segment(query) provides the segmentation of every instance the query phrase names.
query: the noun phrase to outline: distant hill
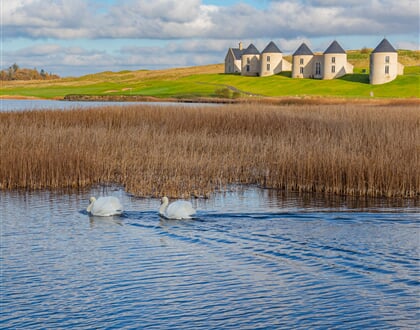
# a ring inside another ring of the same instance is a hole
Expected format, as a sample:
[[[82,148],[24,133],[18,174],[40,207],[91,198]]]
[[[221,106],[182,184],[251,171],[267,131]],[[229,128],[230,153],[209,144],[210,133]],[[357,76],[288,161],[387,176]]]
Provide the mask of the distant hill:
[[[369,85],[369,55],[372,50],[368,49],[348,51],[348,61],[354,65],[354,74],[346,75],[338,79],[328,80],[304,79],[291,79],[290,72],[284,72],[280,74],[267,77],[245,77],[238,74],[224,74],[224,63],[210,65],[158,70],[142,70],[113,72],[109,71],[77,77],[68,77],[57,79],[29,80],[15,80],[3,82],[0,91],[0,98],[35,97],[50,99],[62,99],[70,95],[94,99],[102,97],[109,99],[117,99],[121,97],[135,100],[143,97],[189,99],[200,98],[227,98],[280,97],[334,97],[357,98],[420,98],[420,91],[418,87],[420,82],[420,51],[399,50],[399,61],[405,65],[404,75],[399,76],[394,81],[379,85]],[[19,75],[20,69],[15,73]]]

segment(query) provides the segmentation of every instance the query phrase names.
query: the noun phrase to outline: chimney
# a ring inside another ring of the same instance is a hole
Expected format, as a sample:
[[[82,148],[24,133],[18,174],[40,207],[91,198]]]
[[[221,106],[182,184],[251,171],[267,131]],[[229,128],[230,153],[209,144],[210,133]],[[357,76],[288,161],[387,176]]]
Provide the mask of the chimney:
[[[239,50],[243,50],[243,46],[242,42],[239,42]]]

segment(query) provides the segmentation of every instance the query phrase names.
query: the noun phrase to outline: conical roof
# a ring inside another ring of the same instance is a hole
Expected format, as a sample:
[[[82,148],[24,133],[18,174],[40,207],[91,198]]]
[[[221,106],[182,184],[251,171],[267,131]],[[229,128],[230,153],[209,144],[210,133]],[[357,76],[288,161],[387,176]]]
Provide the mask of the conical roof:
[[[333,41],[329,47],[325,50],[324,54],[344,54],[346,53],[344,49],[341,47],[337,41]]]
[[[273,41],[271,41],[265,48],[262,52],[263,53],[282,53],[281,51]]]
[[[257,48],[251,43],[248,47],[249,48],[245,49],[242,55],[258,55],[260,54]]]
[[[293,56],[302,55],[313,55],[312,51],[309,48],[305,43],[302,43],[300,47],[297,49],[293,55]]]
[[[373,53],[385,52],[388,53],[396,53],[397,51],[395,49],[389,42],[385,37],[372,52]]]

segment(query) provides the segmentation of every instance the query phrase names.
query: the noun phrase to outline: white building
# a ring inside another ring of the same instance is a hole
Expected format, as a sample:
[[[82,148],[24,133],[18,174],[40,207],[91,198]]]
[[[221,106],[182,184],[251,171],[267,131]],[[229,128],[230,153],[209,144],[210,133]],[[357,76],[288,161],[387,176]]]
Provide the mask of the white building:
[[[277,74],[283,71],[291,71],[291,63],[283,59],[283,54],[277,46],[272,40],[261,53],[260,61],[261,63],[260,76],[268,76],[272,75]]]
[[[404,66],[398,62],[398,53],[385,37],[372,52],[370,56],[370,72],[369,76],[370,84],[376,85],[377,84],[381,84],[389,82],[395,79],[398,75],[402,75],[404,70]]]
[[[272,40],[261,53],[258,50],[252,43],[245,50],[239,42],[239,48],[229,48],[225,58],[225,73],[240,73],[245,76],[268,76],[277,74],[284,71],[291,71],[292,78],[336,79],[345,75],[353,73],[353,65],[348,62],[346,51],[341,47],[337,41],[333,41],[323,54],[314,54],[306,44],[302,43],[292,55],[292,63],[290,63],[283,58],[283,54]],[[370,56],[370,69],[369,78],[371,84],[381,84],[389,82],[395,79],[398,75],[402,75],[404,70],[404,66],[398,62],[398,53],[385,37],[373,51]]]
[[[242,64],[241,63],[242,58],[243,48],[242,42],[239,43],[239,48],[229,48],[225,58],[225,73],[240,73],[241,71]]]
[[[243,50],[242,43],[239,43],[239,48],[229,48],[225,58],[225,73],[240,73],[245,76],[267,76],[277,74],[283,71],[291,71],[291,63],[285,60],[282,53],[275,43],[272,40],[265,48],[262,53],[251,43],[246,49]]]
[[[251,43],[247,48],[243,51],[241,61],[241,75],[248,76],[259,76],[260,74],[260,53],[256,47]]]
[[[323,54],[314,54],[304,42],[293,54],[292,67],[292,78],[307,78],[326,79],[324,80],[338,78],[346,74],[353,73],[353,66],[347,60],[347,55],[344,49],[339,44],[337,41],[333,41]]]

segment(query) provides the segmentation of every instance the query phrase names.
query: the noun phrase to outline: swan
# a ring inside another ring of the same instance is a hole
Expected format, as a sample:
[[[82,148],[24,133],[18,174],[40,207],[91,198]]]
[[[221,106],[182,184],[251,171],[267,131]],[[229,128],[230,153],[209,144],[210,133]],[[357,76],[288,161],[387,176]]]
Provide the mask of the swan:
[[[170,204],[168,199],[166,196],[161,198],[161,205],[159,209],[159,214],[163,217],[169,219],[191,219],[196,212],[196,211],[192,206],[191,202],[182,200],[176,201]]]
[[[100,197],[97,199],[94,197],[90,197],[90,203],[86,210],[92,215],[97,216],[107,216],[120,215],[123,211],[123,207],[118,198],[111,196],[106,197]]]

